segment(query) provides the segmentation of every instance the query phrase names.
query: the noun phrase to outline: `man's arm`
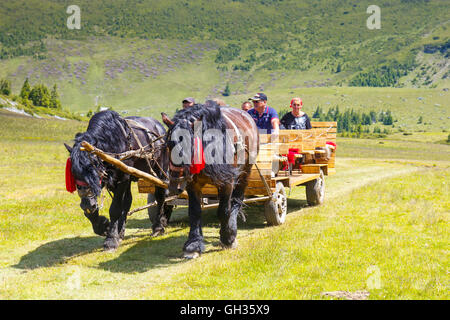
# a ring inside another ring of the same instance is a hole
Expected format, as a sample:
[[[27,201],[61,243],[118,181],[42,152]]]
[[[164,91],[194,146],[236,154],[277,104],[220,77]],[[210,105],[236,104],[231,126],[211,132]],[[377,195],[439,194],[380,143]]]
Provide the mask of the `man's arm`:
[[[278,135],[279,131],[279,126],[280,122],[278,118],[273,118],[271,121],[273,132],[273,133],[277,133]]]

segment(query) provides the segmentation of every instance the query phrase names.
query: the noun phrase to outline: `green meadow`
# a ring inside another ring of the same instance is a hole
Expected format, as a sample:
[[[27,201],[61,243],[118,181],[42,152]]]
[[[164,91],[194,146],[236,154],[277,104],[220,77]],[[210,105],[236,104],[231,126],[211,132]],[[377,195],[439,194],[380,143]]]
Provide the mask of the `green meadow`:
[[[238,249],[222,250],[219,245],[219,223],[214,210],[204,211],[203,218],[206,252],[194,262],[182,259],[181,248],[189,233],[186,207],[177,208],[166,234],[157,238],[150,238],[151,226],[145,211],[136,213],[128,219],[125,239],[117,251],[108,253],[102,251],[103,238],[95,235],[79,207],[79,197],[64,190],[64,169],[67,153],[62,142],[70,143],[75,133],[85,130],[87,123],[69,120],[35,119],[0,110],[1,131],[0,138],[0,299],[335,299],[324,292],[345,291],[351,293],[362,291],[368,293],[368,299],[448,299],[450,180],[450,146],[439,143],[443,133],[391,136],[387,139],[358,139],[338,138],[336,174],[326,178],[326,202],[320,207],[307,207],[304,187],[289,189],[288,216],[284,226],[266,227],[261,206],[253,205],[246,208],[247,222],[239,221]],[[145,204],[147,198],[133,186],[133,208]],[[106,215],[110,200],[107,195],[101,214]]]

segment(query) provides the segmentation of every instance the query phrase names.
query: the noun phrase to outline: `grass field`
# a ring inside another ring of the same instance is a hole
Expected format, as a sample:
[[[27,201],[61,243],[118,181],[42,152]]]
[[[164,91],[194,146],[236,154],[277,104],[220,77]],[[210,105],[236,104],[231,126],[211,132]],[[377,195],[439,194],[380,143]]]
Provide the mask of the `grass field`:
[[[450,146],[436,143],[441,139],[441,133],[429,134],[425,144],[418,136],[395,136],[388,140],[338,139],[337,174],[326,178],[326,203],[319,207],[307,207],[303,188],[293,189],[289,197],[289,210],[286,223],[278,227],[266,227],[260,205],[246,208],[247,223],[239,222],[238,249],[222,251],[219,246],[218,221],[213,210],[204,211],[203,217],[206,252],[194,262],[181,259],[181,248],[188,235],[186,208],[178,208],[165,236],[150,238],[150,223],[145,212],[136,213],[128,220],[126,238],[115,253],[102,252],[103,238],[93,234],[89,221],[81,213],[78,196],[66,192],[64,186],[64,167],[67,154],[62,142],[70,142],[76,132],[85,130],[86,123],[28,118],[1,111],[0,156],[0,299],[312,299],[331,299],[323,292],[338,291],[368,291],[370,299],[449,299],[448,257],[450,197]],[[144,204],[146,197],[133,186],[134,208]],[[102,214],[106,215],[109,202],[107,197]]]

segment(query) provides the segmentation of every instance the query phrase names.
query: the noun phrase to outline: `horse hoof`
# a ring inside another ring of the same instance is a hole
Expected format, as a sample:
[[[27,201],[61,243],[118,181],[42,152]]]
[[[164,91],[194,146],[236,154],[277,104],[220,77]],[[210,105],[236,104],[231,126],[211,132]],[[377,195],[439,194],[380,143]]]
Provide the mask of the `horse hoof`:
[[[233,242],[233,243],[229,245],[227,245],[221,242],[220,244],[223,249],[233,249],[237,248],[238,244],[238,241],[236,240],[234,241]]]
[[[195,259],[199,257],[200,255],[200,253],[198,252],[184,252],[183,254],[183,258],[189,260]]]
[[[118,241],[114,239],[109,239],[104,243],[103,248],[105,252],[107,252],[111,253],[116,251],[116,250],[119,246],[119,241]]]
[[[156,237],[164,234],[164,229],[160,229],[153,231],[153,233],[151,235],[151,237]]]

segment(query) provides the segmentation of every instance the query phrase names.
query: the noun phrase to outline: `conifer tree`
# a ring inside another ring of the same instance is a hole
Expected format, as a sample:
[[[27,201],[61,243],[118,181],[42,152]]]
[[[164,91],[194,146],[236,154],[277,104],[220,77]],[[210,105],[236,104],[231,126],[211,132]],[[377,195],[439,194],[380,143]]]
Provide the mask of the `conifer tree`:
[[[28,99],[31,91],[31,86],[30,86],[28,78],[27,77],[23,85],[20,93],[20,97],[24,99]]]
[[[225,96],[229,96],[231,93],[230,86],[229,88],[229,83],[227,83],[227,84],[224,91],[222,95]]]
[[[321,106],[317,106],[317,107],[312,117],[313,118],[320,118],[320,116],[322,112],[321,108],[319,107]]]
[[[61,109],[61,103],[59,99],[59,95],[57,91],[57,86],[58,85],[54,84],[52,91],[50,95],[50,107],[53,108],[57,109]]]
[[[42,84],[38,84],[40,85],[35,85],[32,89],[28,98],[32,101],[35,106],[50,107],[50,95],[46,86]]]
[[[393,123],[393,119],[390,111],[387,111],[387,112],[383,120],[383,124],[386,125],[392,125]]]

